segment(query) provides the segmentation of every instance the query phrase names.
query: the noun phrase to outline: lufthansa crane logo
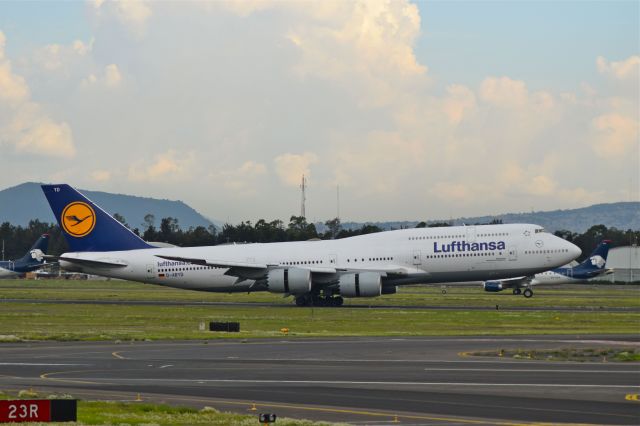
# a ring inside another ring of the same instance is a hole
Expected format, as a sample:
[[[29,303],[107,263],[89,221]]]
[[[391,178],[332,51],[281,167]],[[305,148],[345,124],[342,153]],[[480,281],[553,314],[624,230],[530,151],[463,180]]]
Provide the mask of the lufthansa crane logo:
[[[89,234],[94,229],[95,223],[95,213],[91,206],[83,202],[73,202],[65,207],[62,213],[61,222],[62,226],[67,233],[75,237],[83,237]]]

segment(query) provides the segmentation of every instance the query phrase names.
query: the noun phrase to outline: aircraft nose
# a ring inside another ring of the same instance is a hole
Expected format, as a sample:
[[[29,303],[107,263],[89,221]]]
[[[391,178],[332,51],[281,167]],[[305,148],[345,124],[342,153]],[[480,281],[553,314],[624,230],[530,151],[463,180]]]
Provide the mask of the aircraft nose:
[[[573,243],[567,242],[568,246],[569,253],[571,257],[571,259],[574,259],[580,256],[582,253],[581,249]]]

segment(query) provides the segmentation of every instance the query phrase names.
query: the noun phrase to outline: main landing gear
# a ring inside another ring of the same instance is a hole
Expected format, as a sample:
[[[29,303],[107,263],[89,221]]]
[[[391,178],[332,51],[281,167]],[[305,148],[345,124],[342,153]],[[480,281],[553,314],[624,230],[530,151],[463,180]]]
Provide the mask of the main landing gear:
[[[296,296],[295,302],[297,306],[307,306],[330,307],[338,307],[343,305],[344,299],[340,296],[333,297],[331,296],[322,296],[318,294],[304,294],[306,295]]]
[[[533,296],[533,291],[529,288],[525,288],[524,291],[519,288],[514,288],[513,290],[513,294],[516,295],[517,295],[524,294],[522,295],[526,298],[529,298]]]

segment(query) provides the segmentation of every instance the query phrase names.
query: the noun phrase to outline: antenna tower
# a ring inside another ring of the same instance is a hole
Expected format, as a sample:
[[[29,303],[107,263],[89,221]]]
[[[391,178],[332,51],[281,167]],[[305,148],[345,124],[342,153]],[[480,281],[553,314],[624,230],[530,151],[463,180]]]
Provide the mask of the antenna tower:
[[[339,185],[336,186],[337,204],[337,214],[336,218],[340,219],[340,196]]]
[[[303,174],[300,187],[301,189],[301,211],[300,215],[301,217],[306,218],[305,204],[306,202],[306,196],[305,192],[306,188],[306,180],[304,175]]]

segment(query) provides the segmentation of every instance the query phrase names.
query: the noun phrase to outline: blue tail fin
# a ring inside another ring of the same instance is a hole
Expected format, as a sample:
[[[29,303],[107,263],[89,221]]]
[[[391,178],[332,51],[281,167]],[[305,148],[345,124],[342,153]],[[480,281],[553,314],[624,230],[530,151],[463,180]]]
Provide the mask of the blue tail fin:
[[[42,255],[46,253],[48,248],[49,236],[48,234],[43,234],[34,244],[31,248],[23,257],[15,262],[23,265],[38,264],[43,263],[44,259]]]
[[[610,240],[603,240],[590,255],[588,258],[579,265],[573,269],[588,272],[595,271],[599,271],[605,268],[605,266],[611,242]]]
[[[90,251],[114,251],[152,248],[146,242],[79,192],[67,184],[42,185],[43,191],[66,239],[71,250],[75,252]]]

